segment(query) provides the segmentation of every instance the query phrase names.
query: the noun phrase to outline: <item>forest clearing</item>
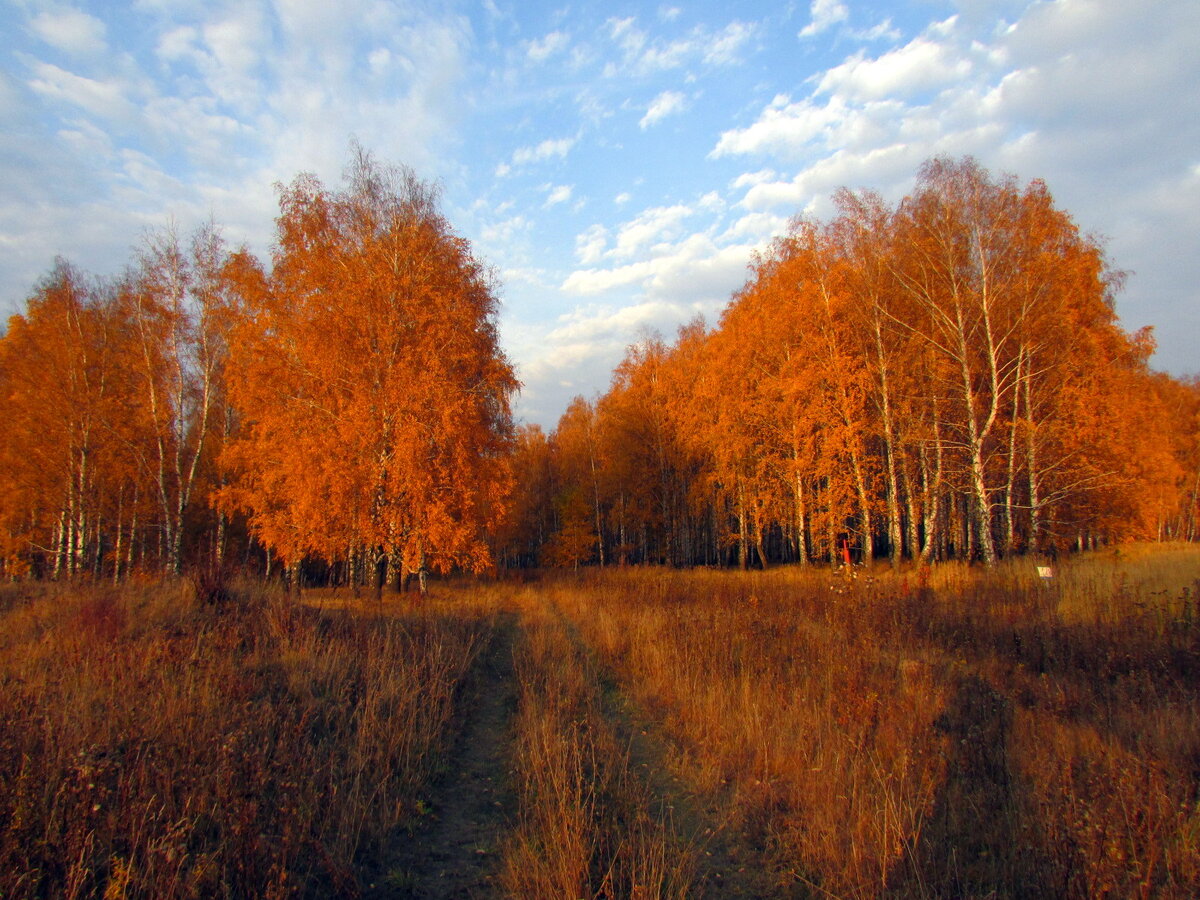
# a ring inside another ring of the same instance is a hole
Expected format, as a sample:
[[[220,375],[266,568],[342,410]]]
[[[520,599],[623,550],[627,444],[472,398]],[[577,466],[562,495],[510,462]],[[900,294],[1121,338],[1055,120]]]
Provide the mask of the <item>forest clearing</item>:
[[[297,597],[254,580],[236,580],[219,596],[188,580],[86,586],[30,582],[4,586],[1,617],[0,894],[6,897],[386,896],[653,897],[1194,896],[1200,887],[1200,678],[1200,549],[1177,545],[1137,545],[1072,557],[1045,580],[1027,560],[986,568],[803,570],[792,565],[761,572],[627,568],[499,582],[437,581],[427,594],[354,598],[348,590],[311,589]]]

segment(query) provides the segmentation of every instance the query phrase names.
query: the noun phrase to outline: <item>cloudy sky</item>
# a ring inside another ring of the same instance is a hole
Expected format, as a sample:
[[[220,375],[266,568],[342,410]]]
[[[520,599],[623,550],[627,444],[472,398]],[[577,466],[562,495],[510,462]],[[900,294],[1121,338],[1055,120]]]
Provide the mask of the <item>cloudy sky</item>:
[[[677,326],[701,313],[711,321],[746,276],[748,259],[797,213],[826,216],[837,187],[870,187],[898,201],[924,158],[971,153],[990,169],[1043,180],[1085,230],[1105,236],[1112,263],[1133,272],[1117,308],[1127,329],[1156,325],[1157,367],[1180,375],[1200,369],[1200,3],[1195,0],[803,0],[799,2],[555,2],[499,0],[429,3],[383,0],[149,0],[85,3],[0,0],[0,313],[16,311],[57,254],[98,275],[119,272],[146,229],[216,220],[230,241],[270,254],[277,184],[305,170],[337,185],[353,137],[385,162],[404,162],[443,186],[445,212],[502,277],[503,340],[526,385],[517,412],[551,427],[572,395],[602,392],[626,345],[651,328],[672,339]]]

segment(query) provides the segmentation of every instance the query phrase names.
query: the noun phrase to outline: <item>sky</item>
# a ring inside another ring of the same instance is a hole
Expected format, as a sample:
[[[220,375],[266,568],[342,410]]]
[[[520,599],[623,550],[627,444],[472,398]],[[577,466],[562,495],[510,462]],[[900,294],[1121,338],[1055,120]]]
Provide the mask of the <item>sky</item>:
[[[17,312],[58,255],[96,275],[117,275],[150,230],[216,221],[228,241],[270,259],[279,186],[306,172],[338,187],[355,140],[382,162],[403,164],[441,186],[446,217],[499,276],[501,340],[524,385],[515,407],[519,419],[552,428],[571,397],[602,394],[627,346],[654,331],[671,341],[678,327],[702,314],[711,325],[746,278],[750,260],[798,214],[827,219],[838,187],[872,189],[894,204],[910,190],[921,162],[935,155],[972,155],[992,172],[1041,179],[1084,231],[1103,238],[1111,265],[1130,273],[1116,308],[1127,330],[1155,325],[1155,367],[1179,375],[1200,372],[1200,3],[1195,0],[816,0],[800,2],[550,2],[515,0],[428,3],[379,0],[137,0],[133,3],[0,0],[0,316]]]

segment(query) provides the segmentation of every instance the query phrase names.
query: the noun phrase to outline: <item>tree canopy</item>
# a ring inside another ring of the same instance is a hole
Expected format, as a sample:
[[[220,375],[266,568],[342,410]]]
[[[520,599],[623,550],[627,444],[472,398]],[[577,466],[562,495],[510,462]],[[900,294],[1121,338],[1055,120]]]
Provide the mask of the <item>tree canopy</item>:
[[[892,207],[871,192],[840,191],[830,222],[799,218],[754,261],[747,284],[735,294],[716,327],[688,324],[672,347],[653,337],[631,347],[608,392],[596,401],[592,433],[622,436],[595,449],[581,446],[575,405],[549,437],[554,465],[551,512],[573,495],[589,497],[594,561],[613,543],[631,549],[630,560],[694,563],[838,560],[967,558],[992,564],[1001,556],[1132,537],[1195,537],[1196,471],[1193,418],[1168,412],[1195,403],[1195,385],[1151,373],[1146,364],[1154,344],[1148,330],[1130,336],[1118,324],[1112,299],[1124,276],[1109,266],[1099,241],[1082,233],[1041,182],[993,176],[972,159],[938,159],[923,165],[912,193]],[[582,536],[571,517],[561,515],[557,525],[579,545]]]
[[[247,512],[252,532],[287,563],[312,555],[335,561],[362,553],[376,563],[387,559],[411,572],[485,569],[493,564],[486,536],[498,526],[510,487],[511,396],[519,384],[497,341],[495,288],[489,273],[438,211],[436,192],[407,169],[384,169],[360,151],[350,169],[344,191],[330,191],[312,176],[302,176],[280,192],[277,246],[271,276],[251,279],[244,313],[234,334],[230,398],[241,417],[239,433],[227,452],[237,477],[225,494],[228,505]]]
[[[513,424],[510,404],[519,382],[497,339],[497,281],[440,211],[438,191],[406,168],[383,166],[356,146],[340,188],[305,174],[280,187],[275,249],[268,266],[243,248],[229,248],[214,223],[181,237],[172,226],[148,233],[120,278],[97,279],[59,259],[0,337],[0,559],[6,576],[109,577],[237,558],[353,584],[504,565],[717,564],[959,558],[982,561],[1130,538],[1196,538],[1200,506],[1200,385],[1151,371],[1152,334],[1121,329],[1113,301],[1124,277],[1039,182],[992,175],[971,159],[934,159],[922,166],[912,192],[894,205],[869,192],[839,191],[829,221],[800,217],[758,255],[715,326],[693,320],[670,342],[650,333],[629,347],[603,395],[575,400],[552,431]]]

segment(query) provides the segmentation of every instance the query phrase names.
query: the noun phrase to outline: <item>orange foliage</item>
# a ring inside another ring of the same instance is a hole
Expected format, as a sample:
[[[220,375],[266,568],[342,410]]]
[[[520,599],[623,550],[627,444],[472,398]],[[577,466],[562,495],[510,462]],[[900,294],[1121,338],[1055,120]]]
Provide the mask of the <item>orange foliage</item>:
[[[653,339],[632,346],[588,428],[604,437],[588,468],[566,442],[557,472],[560,493],[576,488],[591,499],[598,547],[620,547],[619,559],[766,564],[770,561],[889,557],[982,559],[1137,537],[1195,536],[1199,477],[1195,397],[1171,378],[1149,373],[1150,335],[1128,335],[1118,325],[1112,301],[1123,274],[1109,269],[1099,242],[1082,234],[1041,183],[992,176],[972,160],[933,159],[921,169],[914,192],[892,209],[873,193],[838,192],[836,217],[827,223],[799,219],[754,262],[748,283],[734,296],[715,330],[689,327],[673,348]],[[629,537],[635,529],[654,535],[666,554]],[[559,428],[574,430],[575,406]]]
[[[406,170],[383,170],[360,150],[345,191],[333,192],[308,175],[281,191],[277,250],[272,274],[263,280],[247,267],[246,311],[234,335],[231,396],[244,421],[226,457],[240,479],[224,493],[229,506],[248,511],[253,534],[289,565],[311,555],[338,561],[358,552],[375,561],[389,559],[411,572],[485,569],[493,563],[485,535],[496,527],[504,514],[510,479],[507,455],[511,439],[509,399],[518,382],[498,345],[494,321],[497,303],[489,273],[438,213],[434,191]]]

